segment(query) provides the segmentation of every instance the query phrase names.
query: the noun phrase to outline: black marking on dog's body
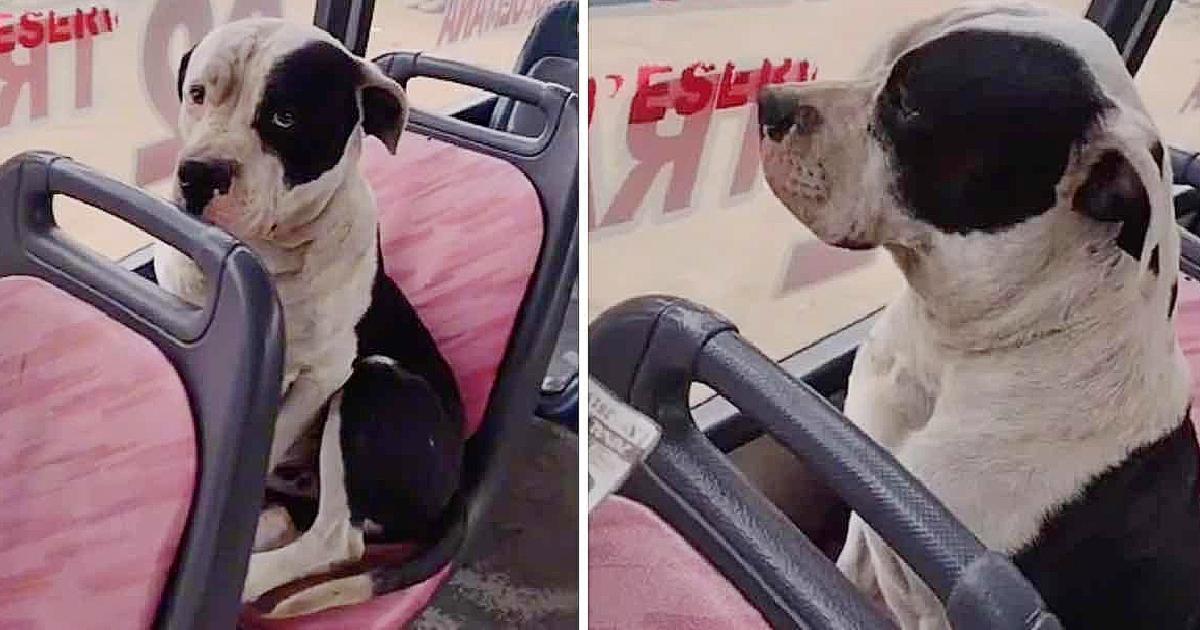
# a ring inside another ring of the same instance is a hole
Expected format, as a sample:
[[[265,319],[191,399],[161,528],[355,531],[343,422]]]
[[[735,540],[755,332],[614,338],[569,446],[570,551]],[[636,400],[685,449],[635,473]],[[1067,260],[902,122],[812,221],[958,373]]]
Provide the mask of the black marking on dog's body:
[[[1091,166],[1086,179],[1075,192],[1072,204],[1074,210],[1099,221],[1121,223],[1116,239],[1117,246],[1135,259],[1140,259],[1150,221],[1151,209],[1149,196],[1134,168],[1120,152],[1112,150],[1104,153],[1096,163]]]
[[[312,41],[281,57],[270,70],[252,124],[267,151],[279,158],[284,168],[284,181],[289,188],[315,180],[338,163],[342,158],[348,138],[359,121],[358,88],[361,81],[361,70],[357,61],[336,46],[327,42]],[[273,122],[273,117],[282,111],[290,114],[295,122],[288,128],[283,128]]]
[[[1153,274],[1158,275],[1160,271],[1159,254],[1159,248],[1157,245],[1152,248],[1149,262],[1148,263],[1149,268]]]
[[[1200,628],[1200,453],[1195,428],[1186,413],[1180,426],[1165,437],[1132,452],[1124,462],[1092,479],[1078,498],[1063,506],[1045,521],[1034,541],[1014,555],[1014,560],[1066,628],[1106,629],[1151,628],[1166,630]]]
[[[1055,187],[1065,171],[1071,152],[1109,106],[1084,63],[1070,48],[1037,36],[965,29],[939,38],[908,52],[897,61],[878,100],[872,131],[892,154],[892,165],[897,169],[896,194],[915,217],[949,233],[1001,230],[1049,210],[1055,203]]]
[[[447,527],[446,515],[459,487],[464,443],[464,411],[453,373],[412,305],[380,266],[377,270],[370,307],[356,327],[359,361],[343,391],[341,437],[352,523],[361,524],[368,519],[384,530],[376,539],[432,542]]]
[[[1178,291],[1178,281],[1173,282],[1169,298],[1169,303],[1167,316],[1169,320],[1172,318],[1176,308]]]

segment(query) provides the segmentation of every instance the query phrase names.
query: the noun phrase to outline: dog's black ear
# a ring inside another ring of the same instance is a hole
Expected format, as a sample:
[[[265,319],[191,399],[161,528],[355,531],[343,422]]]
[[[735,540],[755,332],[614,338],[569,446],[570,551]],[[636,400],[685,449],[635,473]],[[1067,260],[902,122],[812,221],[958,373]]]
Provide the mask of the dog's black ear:
[[[365,132],[380,139],[390,152],[394,154],[405,123],[407,113],[403,98],[384,88],[372,86],[363,87],[362,95],[363,111],[363,128]]]
[[[177,95],[182,103],[183,98],[183,84],[190,59],[195,47],[191,47],[181,58],[177,74]]]
[[[1118,246],[1136,259],[1140,259],[1151,217],[1151,202],[1146,188],[1134,167],[1125,155],[1116,150],[1109,150],[1102,154],[1099,160],[1092,165],[1085,180],[1076,191],[1073,198],[1073,210],[1099,221],[1121,223],[1121,229],[1116,240]]]
[[[400,137],[406,124],[408,115],[408,104],[404,88],[369,61],[363,60],[361,98],[363,113],[362,125],[364,132],[380,139],[390,152],[394,155]]]

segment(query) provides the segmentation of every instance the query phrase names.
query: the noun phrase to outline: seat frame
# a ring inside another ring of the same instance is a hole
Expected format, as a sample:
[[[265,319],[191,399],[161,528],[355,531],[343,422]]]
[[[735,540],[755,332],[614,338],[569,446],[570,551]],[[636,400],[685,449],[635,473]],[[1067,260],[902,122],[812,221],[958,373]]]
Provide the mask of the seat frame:
[[[556,344],[578,270],[578,96],[565,88],[522,76],[495,72],[419,53],[399,52],[381,55],[373,61],[389,76],[405,87],[410,79],[421,77],[468,85],[539,108],[547,122],[538,137],[522,136],[468,122],[454,116],[432,113],[414,106],[410,111],[407,132],[432,138],[510,163],[532,183],[541,207],[543,226],[542,240],[534,269],[529,278],[478,429],[466,443],[462,492],[466,506],[462,527],[452,527],[430,548],[434,555],[420,555],[425,572],[413,573],[413,581],[430,576],[446,564],[469,553],[492,502],[503,485],[513,456],[524,442],[540,396],[540,386]]]
[[[264,474],[280,392],[284,348],[281,309],[269,277],[254,253],[221,231],[202,223],[165,202],[58,155],[45,152],[27,152],[10,159],[0,169],[0,276],[34,276],[90,305],[153,343],[176,370],[186,391],[195,428],[198,475],[185,530],[158,606],[155,627],[170,628],[233,627],[240,607],[240,595],[263,493]],[[213,289],[205,308],[187,305],[143,278],[71,240],[54,222],[53,196],[69,196],[127,222],[164,241],[195,260]]]

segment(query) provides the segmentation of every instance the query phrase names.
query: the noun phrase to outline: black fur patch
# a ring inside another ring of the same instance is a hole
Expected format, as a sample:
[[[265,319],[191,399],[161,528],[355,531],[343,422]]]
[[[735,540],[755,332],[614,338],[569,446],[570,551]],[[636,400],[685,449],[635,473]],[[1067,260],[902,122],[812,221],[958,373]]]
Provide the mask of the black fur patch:
[[[1160,168],[1160,174],[1165,172],[1164,151],[1162,143],[1156,141],[1151,147],[1150,150],[1152,156],[1155,162]]]
[[[1178,284],[1178,280],[1172,284],[1169,300],[1168,313],[1168,319],[1172,318],[1177,304]]]
[[[383,527],[382,540],[434,540],[446,526],[447,510],[458,489],[462,472],[464,413],[454,374],[412,306],[380,266],[377,270],[370,308],[356,327],[359,357],[384,357],[358,363],[343,394],[341,439],[346,468],[346,484],[353,522],[360,523],[367,519]]]
[[[1092,479],[1079,498],[1062,507],[1044,523],[1036,539],[1014,556],[1017,566],[1029,578],[1065,628],[1123,628],[1190,629],[1200,627],[1200,505],[1200,455],[1195,428],[1186,415],[1180,427],[1158,441],[1133,451],[1123,463]]]
[[[183,83],[190,60],[190,58],[195,48],[195,46],[186,52],[182,57],[179,63],[177,74],[177,95],[181,102],[183,98]]]
[[[362,72],[357,62],[344,51],[329,43],[316,41],[306,44],[279,59],[270,71],[252,124],[267,151],[277,156],[283,164],[285,183],[289,188],[312,181],[337,164],[341,157],[350,134],[359,121],[357,90]],[[294,122],[288,129],[275,124],[273,117],[280,113],[290,116]]]
[[[1158,275],[1160,270],[1159,257],[1159,248],[1157,245],[1151,249],[1150,259],[1148,263],[1149,268],[1153,274]]]
[[[1065,170],[1071,151],[1108,106],[1084,62],[1068,47],[1036,36],[968,29],[946,35],[905,54],[895,65],[877,103],[874,132],[891,152],[898,176],[896,192],[915,217],[950,233],[1000,230],[1047,211],[1055,202],[1055,187]]]
[[[1150,220],[1151,210],[1149,196],[1134,168],[1122,154],[1115,150],[1106,152],[1091,169],[1083,184],[1076,190],[1072,203],[1075,211],[1100,221],[1122,223],[1116,241],[1118,247],[1136,259],[1140,258]]]

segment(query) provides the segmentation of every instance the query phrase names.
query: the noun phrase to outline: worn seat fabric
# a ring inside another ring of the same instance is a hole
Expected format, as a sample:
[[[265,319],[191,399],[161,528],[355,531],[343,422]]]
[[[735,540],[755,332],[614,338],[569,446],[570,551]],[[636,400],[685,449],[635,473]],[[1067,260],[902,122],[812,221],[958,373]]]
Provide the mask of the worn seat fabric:
[[[0,628],[147,628],[152,624],[187,522],[197,472],[196,439],[187,396],[179,376],[156,346],[98,310],[36,277],[12,276],[0,278],[0,458]]]
[[[700,630],[734,628],[770,628],[763,617],[730,582],[680,535],[647,507],[621,496],[610,496],[589,514],[588,566],[589,582],[588,620],[590,629],[647,628]]]

